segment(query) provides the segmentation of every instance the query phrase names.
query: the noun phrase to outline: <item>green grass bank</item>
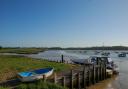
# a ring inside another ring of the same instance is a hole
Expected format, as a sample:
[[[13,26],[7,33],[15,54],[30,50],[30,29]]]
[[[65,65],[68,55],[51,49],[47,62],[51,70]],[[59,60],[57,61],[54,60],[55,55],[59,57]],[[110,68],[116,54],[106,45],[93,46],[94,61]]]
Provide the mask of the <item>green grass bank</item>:
[[[0,55],[0,82],[3,81],[11,79],[14,79],[15,78],[17,73],[19,72],[31,70],[36,69],[49,67],[53,67],[54,68],[56,72],[60,72],[66,70],[70,70],[68,69],[72,68],[72,65],[68,64],[59,63],[46,61],[46,60],[35,59],[26,57],[18,56],[13,56],[7,55],[9,56],[5,55]]]

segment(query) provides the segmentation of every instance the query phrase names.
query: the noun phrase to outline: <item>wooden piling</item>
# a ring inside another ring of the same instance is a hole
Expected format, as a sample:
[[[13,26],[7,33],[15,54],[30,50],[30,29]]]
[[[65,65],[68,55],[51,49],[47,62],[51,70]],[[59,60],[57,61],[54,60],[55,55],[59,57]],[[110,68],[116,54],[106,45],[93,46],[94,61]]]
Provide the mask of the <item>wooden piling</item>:
[[[65,83],[65,79],[66,81],[65,76],[63,76],[62,79],[62,86],[65,87],[66,86]]]
[[[43,81],[46,82],[46,77],[47,76],[43,75]]]
[[[88,80],[88,86],[92,85],[91,84],[91,69],[89,68],[89,69],[87,74],[88,78],[87,82]]]
[[[73,70],[71,70],[71,74],[70,85],[70,89],[73,89]]]
[[[61,55],[62,63],[64,63],[64,57],[65,56]]]
[[[102,72],[103,74],[102,69],[103,66],[101,61],[100,64],[100,81],[103,80],[102,75],[103,77]]]
[[[56,74],[55,72],[54,74],[54,84],[56,84],[57,83]]]
[[[105,73],[106,71],[105,66],[106,64],[104,59],[103,61],[103,81],[105,78]]]
[[[83,88],[86,89],[86,74],[87,74],[85,69],[84,67],[83,76]]]
[[[96,82],[95,78],[96,80],[95,76],[96,77],[95,73],[96,75],[95,70],[95,65],[93,65],[92,74],[93,75],[92,78],[92,83],[95,84]]]
[[[77,86],[78,88],[76,89],[80,89],[81,88],[80,81],[80,73],[78,73],[77,76]]]
[[[101,81],[100,80],[100,66],[98,64],[97,71],[97,82]]]
[[[105,61],[105,80],[107,78],[107,74],[106,69],[107,71],[107,67],[106,64],[107,66],[107,61]]]

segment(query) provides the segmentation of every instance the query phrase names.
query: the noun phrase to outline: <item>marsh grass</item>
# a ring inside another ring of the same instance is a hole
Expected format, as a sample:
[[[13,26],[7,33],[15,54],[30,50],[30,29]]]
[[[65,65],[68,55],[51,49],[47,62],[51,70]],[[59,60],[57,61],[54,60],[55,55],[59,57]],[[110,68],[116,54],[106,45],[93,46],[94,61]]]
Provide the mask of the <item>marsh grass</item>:
[[[1,48],[0,51],[0,53],[11,53],[24,54],[33,54],[45,51],[47,49],[41,48]]]
[[[17,89],[68,89],[66,88],[65,88],[59,85],[51,83],[40,81],[36,82],[38,83],[29,83],[25,84],[25,83],[18,86]]]
[[[63,70],[63,71],[71,68],[71,65],[70,64],[66,64],[53,62],[48,62],[50,61],[36,59],[30,58],[19,56],[0,55],[0,82],[3,81],[11,79],[14,79],[15,78],[17,73],[20,72],[24,71],[28,71],[36,69],[49,67],[53,67],[56,72],[59,72]]]

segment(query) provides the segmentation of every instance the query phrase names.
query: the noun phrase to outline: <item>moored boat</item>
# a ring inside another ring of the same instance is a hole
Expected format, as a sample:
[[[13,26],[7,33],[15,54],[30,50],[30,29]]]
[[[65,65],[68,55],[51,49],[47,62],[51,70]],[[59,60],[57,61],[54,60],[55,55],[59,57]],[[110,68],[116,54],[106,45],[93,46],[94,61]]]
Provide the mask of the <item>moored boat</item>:
[[[126,53],[121,53],[117,55],[119,56],[117,57],[126,57]]]
[[[104,52],[100,54],[104,56],[109,56],[110,54],[110,52]]]
[[[54,69],[52,68],[42,68],[44,69],[39,69],[31,71],[22,72],[18,73],[18,78],[23,82],[29,82],[37,80],[44,78],[44,76],[47,77],[51,76],[53,73]]]
[[[119,72],[119,68],[118,67],[110,57],[106,56],[91,56],[91,57],[87,59],[84,59],[80,60],[82,59],[72,60],[74,63],[83,65],[86,64],[92,64],[90,65],[95,64],[96,65],[97,64],[97,60],[101,60],[101,61],[105,60],[106,62],[106,66],[108,70],[112,70],[114,74],[115,73],[118,73]]]

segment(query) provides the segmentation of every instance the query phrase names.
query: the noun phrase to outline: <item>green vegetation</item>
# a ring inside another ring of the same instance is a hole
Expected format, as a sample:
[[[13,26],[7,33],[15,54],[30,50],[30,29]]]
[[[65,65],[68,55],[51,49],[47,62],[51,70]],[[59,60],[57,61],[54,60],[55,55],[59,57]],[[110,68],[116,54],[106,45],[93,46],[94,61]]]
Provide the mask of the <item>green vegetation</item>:
[[[14,48],[9,48],[11,47],[7,48],[4,48],[0,46],[0,53],[10,53],[25,54],[34,54],[45,51],[46,50],[128,50],[128,47],[124,46],[108,46],[94,47],[80,47],[74,48],[76,47],[64,48],[58,47],[44,48],[38,48],[34,47],[28,48],[18,48],[20,47]]]
[[[72,67],[71,66],[70,64],[66,64],[53,62],[48,62],[50,61],[36,59],[30,58],[19,56],[10,56],[0,55],[0,81],[3,81],[9,79],[15,78],[17,73],[19,72],[31,70],[40,68],[53,67],[57,73],[58,72],[59,72],[63,70],[66,70]]]
[[[5,87],[4,87],[0,87],[0,89],[10,89]]]
[[[61,86],[54,84],[46,82],[41,81],[37,81],[39,82],[33,83],[22,84],[17,87],[17,89],[68,89]]]
[[[11,53],[24,54],[33,54],[45,51],[47,49],[43,48],[0,48],[0,53]]]

